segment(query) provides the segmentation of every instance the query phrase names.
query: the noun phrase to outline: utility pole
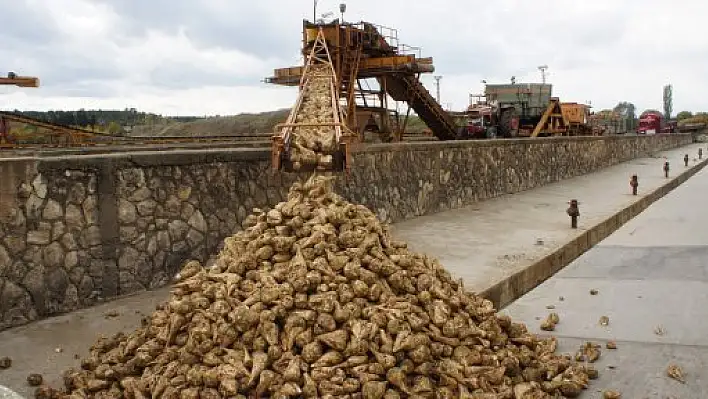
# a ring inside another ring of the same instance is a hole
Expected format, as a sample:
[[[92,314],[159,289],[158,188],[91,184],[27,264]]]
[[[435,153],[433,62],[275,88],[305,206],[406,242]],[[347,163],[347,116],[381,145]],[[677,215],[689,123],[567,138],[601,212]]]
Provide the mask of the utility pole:
[[[548,68],[548,66],[546,65],[542,65],[537,68],[541,71],[542,78],[542,82],[545,86],[546,82],[546,71]]]
[[[437,102],[440,103],[440,81],[442,78],[442,76],[436,75],[438,76],[434,76],[435,82],[436,80]]]

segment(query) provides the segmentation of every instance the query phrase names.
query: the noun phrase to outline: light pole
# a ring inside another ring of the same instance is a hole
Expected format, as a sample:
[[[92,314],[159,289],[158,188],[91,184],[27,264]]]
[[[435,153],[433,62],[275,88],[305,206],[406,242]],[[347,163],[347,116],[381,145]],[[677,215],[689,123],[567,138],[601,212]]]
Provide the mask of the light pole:
[[[442,78],[442,76],[436,75],[438,76],[434,76],[434,78],[436,82],[436,86],[437,102],[440,103],[440,81]]]
[[[344,23],[344,14],[346,11],[346,5],[345,3],[341,3],[339,6],[340,11],[341,15],[341,23]]]
[[[546,82],[546,71],[548,68],[548,66],[546,65],[542,65],[537,68],[541,71],[542,78],[542,82],[545,86]]]

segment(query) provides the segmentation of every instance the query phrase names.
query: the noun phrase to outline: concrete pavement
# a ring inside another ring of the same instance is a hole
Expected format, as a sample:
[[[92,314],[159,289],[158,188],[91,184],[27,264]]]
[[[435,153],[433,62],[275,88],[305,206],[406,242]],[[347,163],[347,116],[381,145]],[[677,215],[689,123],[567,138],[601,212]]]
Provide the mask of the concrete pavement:
[[[685,153],[691,156],[691,166],[700,146],[696,144],[611,167],[596,173],[571,179],[544,187],[479,203],[462,209],[445,212],[399,223],[393,226],[393,234],[399,238],[408,241],[411,248],[438,257],[453,275],[464,278],[468,288],[478,291],[483,291],[548,255],[589,229],[668,181],[663,176],[662,165],[667,158],[672,164],[672,177],[685,170],[682,160]],[[60,385],[60,372],[79,363],[75,356],[83,356],[99,334],[109,335],[119,331],[128,331],[138,325],[143,314],[149,314],[157,304],[166,298],[169,289],[163,289],[118,300],[92,308],[41,321],[22,327],[0,332],[0,357],[9,356],[13,359],[13,367],[0,372],[0,385],[6,385],[19,393],[29,397],[33,391],[25,382],[26,376],[32,372],[42,373],[47,381],[54,385]],[[577,198],[580,202],[579,230],[572,230],[565,211],[571,198]],[[629,177],[635,173],[639,175],[639,197],[630,195]]]
[[[641,158],[607,168],[598,172],[570,179],[528,191],[481,202],[468,207],[420,217],[398,223],[393,226],[393,233],[408,242],[411,249],[437,256],[453,275],[464,278],[468,289],[481,292],[537,261],[667,182],[663,173],[663,163],[668,160],[671,165],[670,177],[674,177],[687,169],[683,163],[684,154],[690,154],[689,167],[697,164],[697,152],[701,145],[696,144],[685,147],[658,153],[652,158]],[[571,198],[579,201],[580,214],[577,230],[570,229],[570,217],[565,213]],[[637,174],[639,182],[638,196],[632,196],[629,181],[632,174]]]
[[[18,396],[20,395],[13,391],[9,389],[0,385],[0,399],[22,399],[22,396]]]
[[[559,313],[560,321],[553,334],[560,338],[560,350],[573,352],[586,340],[604,345],[598,366],[601,378],[592,385],[587,398],[600,398],[599,389],[611,388],[621,391],[624,398],[708,398],[708,237],[706,203],[708,195],[708,170],[703,170],[551,278],[506,308],[503,312],[527,323],[532,331],[538,333],[540,321],[551,311]],[[666,369],[671,364],[680,365],[686,376],[686,383],[682,384],[666,376]],[[603,349],[606,340],[616,340],[617,350]],[[598,319],[603,316],[609,317],[609,325],[601,326]],[[597,295],[591,295],[590,290],[597,290]]]

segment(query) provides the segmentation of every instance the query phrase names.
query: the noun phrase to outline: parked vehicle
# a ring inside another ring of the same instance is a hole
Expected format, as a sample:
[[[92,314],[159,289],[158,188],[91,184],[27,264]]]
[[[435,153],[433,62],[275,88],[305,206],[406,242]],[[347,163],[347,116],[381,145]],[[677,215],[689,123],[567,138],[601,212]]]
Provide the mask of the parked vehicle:
[[[485,84],[485,101],[491,106],[497,116],[498,136],[503,137],[531,137],[567,134],[568,130],[567,122],[562,114],[560,100],[552,95],[552,85],[548,84],[529,83],[519,84],[514,83],[510,84]]]
[[[448,112],[455,120],[457,139],[466,139],[532,137],[570,135],[582,135],[601,134],[599,129],[593,130],[588,121],[589,105],[567,102],[562,104],[558,97],[552,97],[552,86],[548,84],[513,84],[485,84],[484,95],[470,96],[470,106],[464,112]],[[473,97],[482,98],[474,103]]]
[[[601,135],[602,133],[600,129],[593,129],[589,122],[590,112],[590,105],[582,104],[575,102],[563,102],[561,105],[562,113],[568,124],[568,135]]]
[[[460,139],[478,139],[487,138],[487,130],[482,116],[469,112],[449,112],[455,122],[457,129],[457,137]]]
[[[640,115],[637,131],[638,134],[644,134],[648,135],[660,133],[675,133],[677,125],[675,121],[668,121],[665,119],[663,114],[657,111],[646,111]]]

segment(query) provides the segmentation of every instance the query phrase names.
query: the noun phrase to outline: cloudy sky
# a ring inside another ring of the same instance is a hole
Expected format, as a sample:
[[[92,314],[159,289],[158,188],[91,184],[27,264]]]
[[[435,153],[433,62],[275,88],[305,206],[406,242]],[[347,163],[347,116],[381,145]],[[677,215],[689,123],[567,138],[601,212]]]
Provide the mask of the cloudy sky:
[[[122,109],[128,107],[169,115],[208,115],[263,111],[292,106],[296,97],[295,90],[260,83],[275,68],[300,64],[299,50],[303,17],[311,19],[313,0],[0,0],[0,74],[9,71],[41,78],[41,88],[0,87],[0,109]],[[670,82],[674,88],[674,110],[708,111],[708,97],[703,93],[708,84],[708,2],[685,0],[483,0],[444,0],[428,1],[384,0],[349,0],[345,20],[363,20],[395,28],[402,43],[422,47],[424,56],[432,56],[441,79],[441,103],[458,110],[468,103],[468,94],[482,91],[481,79],[505,84],[513,74],[519,82],[540,82],[539,65],[548,64],[548,80],[554,84],[554,94],[564,101],[591,102],[596,109],[612,107],[619,101],[633,101],[639,110],[662,107],[662,87]],[[337,10],[340,1],[319,0],[318,14]],[[435,92],[432,75],[423,79],[430,92]]]

